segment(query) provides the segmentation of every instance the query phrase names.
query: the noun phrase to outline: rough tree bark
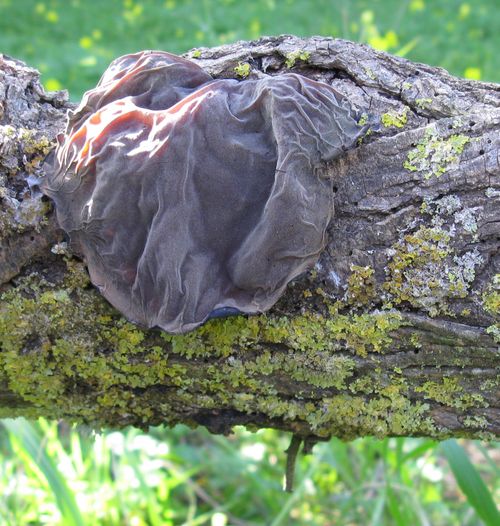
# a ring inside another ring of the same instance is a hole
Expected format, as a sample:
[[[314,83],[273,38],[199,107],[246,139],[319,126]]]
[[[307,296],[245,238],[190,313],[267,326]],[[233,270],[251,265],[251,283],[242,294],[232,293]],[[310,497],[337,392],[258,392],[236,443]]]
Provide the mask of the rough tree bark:
[[[185,423],[206,426],[214,432],[228,432],[233,424],[284,429],[312,438],[401,435],[500,437],[499,311],[500,167],[500,86],[454,78],[442,69],[414,63],[346,41],[321,38],[301,39],[286,36],[192,51],[186,54],[218,78],[275,75],[290,70],[334,85],[376,124],[352,151],[324,168],[336,191],[334,217],[329,228],[330,242],[315,268],[290,285],[281,301],[266,315],[215,320],[185,337],[143,330],[126,322],[90,285],[83,263],[70,255],[50,205],[32,186],[42,174],[41,161],[52,146],[55,134],[62,129],[69,104],[64,93],[44,93],[36,71],[0,55],[0,291],[0,415],[61,418],[86,422],[96,426],[111,426]]]

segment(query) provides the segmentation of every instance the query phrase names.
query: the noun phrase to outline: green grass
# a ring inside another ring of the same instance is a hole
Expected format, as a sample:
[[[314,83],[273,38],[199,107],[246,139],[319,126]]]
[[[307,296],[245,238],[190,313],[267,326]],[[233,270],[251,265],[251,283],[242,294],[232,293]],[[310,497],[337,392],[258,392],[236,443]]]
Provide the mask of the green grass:
[[[111,0],[104,2],[97,0],[0,0],[0,51],[24,60],[41,71],[46,85],[50,89],[67,88],[73,100],[79,100],[83,91],[92,88],[110,61],[119,55],[144,49],[162,49],[177,53],[199,46],[213,46],[241,39],[253,39],[263,35],[289,33],[301,36],[322,35],[367,42],[379,49],[406,55],[410,59],[441,66],[458,75],[500,82],[500,55],[497,51],[500,43],[500,11],[497,0],[479,0],[472,2],[452,0],[354,0],[350,2],[337,0],[256,0],[249,2],[234,0],[165,0],[161,1]]]
[[[455,440],[449,440],[444,442],[441,446],[458,483],[458,484],[470,503],[487,526],[498,526],[500,523],[500,514],[486,486],[464,450]],[[495,471],[499,473],[498,466],[495,466]]]
[[[132,428],[95,435],[83,428],[72,429],[65,424],[7,420],[0,429],[0,524],[8,526],[75,524],[115,526],[170,525],[260,525],[265,526],[394,525],[471,526],[500,524],[494,502],[500,494],[499,444],[484,445],[477,442],[446,442],[441,445],[429,440],[396,438],[383,440],[364,439],[345,444],[336,439],[316,446],[313,455],[299,457],[295,492],[290,495],[281,490],[289,436],[270,430],[262,430],[254,434],[239,428],[228,438],[211,435],[202,429],[192,430],[180,425],[173,429],[153,428],[147,433]],[[465,450],[474,461],[476,468],[468,460]]]
[[[65,520],[67,526],[83,526],[84,522],[76,502],[74,493],[69,489],[64,477],[55,464],[56,459],[46,448],[42,447],[42,436],[38,429],[27,421],[21,419],[11,420],[3,420],[3,426],[9,431],[10,439],[13,450],[22,460],[24,465],[30,467],[37,479],[41,481],[43,486],[47,483],[56,501],[57,506]]]

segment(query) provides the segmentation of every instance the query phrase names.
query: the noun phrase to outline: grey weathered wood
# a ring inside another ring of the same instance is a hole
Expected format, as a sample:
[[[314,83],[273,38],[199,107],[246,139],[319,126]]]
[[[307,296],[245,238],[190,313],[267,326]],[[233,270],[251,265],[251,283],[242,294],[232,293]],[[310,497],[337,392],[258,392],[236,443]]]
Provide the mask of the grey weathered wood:
[[[332,84],[365,113],[373,127],[358,147],[324,168],[323,176],[332,178],[336,191],[334,216],[329,229],[331,241],[315,268],[289,286],[286,294],[267,316],[213,322],[187,337],[166,337],[155,331],[140,331],[124,321],[89,284],[82,265],[68,253],[50,207],[36,190],[28,191],[27,178],[43,175],[38,164],[64,122],[69,105],[64,93],[43,93],[36,71],[6,57],[0,60],[0,286],[4,293],[0,306],[0,414],[61,417],[103,425],[174,423],[204,424],[215,432],[226,432],[235,424],[291,430],[303,436],[422,435],[491,437],[500,435],[499,327],[498,323],[500,211],[500,85],[457,79],[441,69],[414,63],[351,42],[321,38],[302,39],[286,36],[199,50],[187,53],[217,78],[235,77],[238,63],[250,63],[250,78],[292,71]]]

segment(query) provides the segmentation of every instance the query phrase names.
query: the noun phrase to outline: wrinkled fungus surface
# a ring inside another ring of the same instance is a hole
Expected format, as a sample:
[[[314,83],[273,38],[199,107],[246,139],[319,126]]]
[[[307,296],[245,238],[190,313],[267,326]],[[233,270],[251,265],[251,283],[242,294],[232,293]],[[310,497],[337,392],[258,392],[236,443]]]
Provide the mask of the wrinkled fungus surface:
[[[326,242],[326,229],[333,211],[331,181],[321,175],[321,167],[354,144],[363,131],[347,101],[331,87],[292,73],[254,80],[214,80],[195,63],[168,53],[147,51],[119,58],[111,64],[94,90],[88,91],[78,109],[70,116],[66,134],[61,137],[41,189],[55,201],[58,220],[86,261],[91,279],[104,296],[131,321],[175,333],[188,332],[212,316],[265,311],[276,302],[289,281],[315,263]]]

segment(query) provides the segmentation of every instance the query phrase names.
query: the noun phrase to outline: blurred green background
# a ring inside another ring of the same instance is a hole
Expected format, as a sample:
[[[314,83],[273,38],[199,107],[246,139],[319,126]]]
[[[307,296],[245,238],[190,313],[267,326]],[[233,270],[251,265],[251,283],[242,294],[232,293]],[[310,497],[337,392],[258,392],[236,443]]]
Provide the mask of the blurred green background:
[[[440,444],[424,439],[364,439],[345,444],[337,440],[316,446],[315,454],[298,460],[296,492],[291,495],[281,492],[288,435],[265,429],[253,434],[239,427],[229,439],[211,435],[202,429],[192,430],[180,425],[171,430],[161,427],[146,432],[131,428],[121,431],[106,430],[96,435],[90,430],[42,420],[35,422],[4,420],[0,426],[0,525],[105,525],[122,526],[169,525],[250,526],[255,525],[394,526],[499,526],[500,516],[494,504],[500,502],[500,444],[471,441],[450,441]],[[222,0],[108,1],[86,0],[50,1],[0,0],[0,52],[19,58],[40,70],[48,90],[67,88],[76,102],[85,90],[93,87],[110,61],[121,54],[148,48],[181,53],[194,47],[211,46],[273,34],[322,35],[353,39],[414,60],[444,67],[458,76],[500,82],[500,0],[457,1],[453,0],[362,1],[294,0]]]
[[[169,430],[162,427],[150,429],[148,433],[132,428],[93,435],[88,429],[41,421],[34,424],[19,420],[4,420],[0,428],[0,524],[11,526],[37,525],[142,526],[393,526],[499,526],[500,517],[494,503],[498,499],[500,486],[500,445],[468,441],[447,441],[440,444],[426,439],[360,439],[348,444],[335,439],[315,446],[314,454],[298,458],[295,493],[289,494],[281,490],[289,436],[268,429],[252,433],[238,426],[229,438],[209,434],[204,428],[193,431],[181,425]]]
[[[42,72],[45,85],[50,89],[68,88],[73,100],[78,100],[84,91],[93,87],[110,61],[119,55],[144,49],[161,49],[180,54],[194,47],[214,46],[241,39],[255,39],[262,35],[293,34],[300,36],[323,35],[367,42],[375,48],[403,55],[410,59],[444,67],[455,75],[500,82],[500,9],[499,0],[480,0],[468,2],[457,0],[254,0],[250,2],[234,0],[166,0],[162,1],[114,0],[52,0],[40,1],[18,0],[0,0],[0,52],[22,59]]]

